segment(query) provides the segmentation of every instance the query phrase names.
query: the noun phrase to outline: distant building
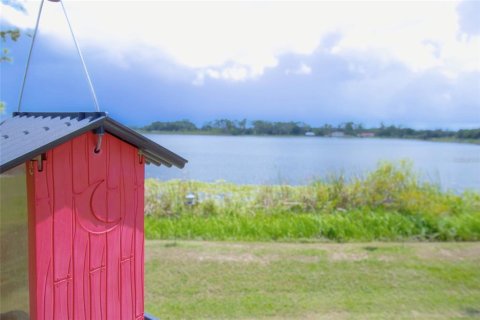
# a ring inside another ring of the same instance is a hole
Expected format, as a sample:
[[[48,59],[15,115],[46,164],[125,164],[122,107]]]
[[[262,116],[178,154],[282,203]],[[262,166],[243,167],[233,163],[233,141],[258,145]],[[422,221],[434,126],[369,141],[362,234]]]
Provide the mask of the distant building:
[[[371,132],[362,132],[364,133],[360,133],[357,135],[358,137],[367,138],[375,137],[375,133]]]
[[[315,133],[311,131],[307,132],[306,131],[305,136],[315,136]]]
[[[331,137],[345,137],[345,136],[344,132],[340,131],[335,131],[331,133],[330,136]]]

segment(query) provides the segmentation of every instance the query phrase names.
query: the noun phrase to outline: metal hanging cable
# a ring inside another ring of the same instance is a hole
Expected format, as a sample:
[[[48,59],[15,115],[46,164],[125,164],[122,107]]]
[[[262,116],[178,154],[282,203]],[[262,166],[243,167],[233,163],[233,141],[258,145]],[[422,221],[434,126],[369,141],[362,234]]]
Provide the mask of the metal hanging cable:
[[[89,74],[81,51],[77,41],[74,33],[64,5],[62,0],[48,0],[54,2],[60,2],[61,6],[69,27],[70,32],[79,56],[82,63],[83,69],[85,73],[92,97],[94,101],[96,111],[99,112],[100,110],[96,94]],[[39,24],[44,3],[44,0],[42,0],[40,5],[33,37],[31,46],[30,47],[29,54],[27,59],[27,63],[22,83],[19,100],[17,111],[20,112],[21,110],[21,106],[25,85],[30,63],[32,53],[38,31]]]
[[[35,28],[27,60],[27,62],[21,87],[17,109],[18,112],[22,111],[21,110],[21,106],[25,85],[27,76],[29,68],[31,57],[37,33],[41,15],[44,3],[44,0],[42,0],[40,6],[39,11],[37,17]]]
[[[73,40],[82,63],[87,80],[89,84],[90,90],[95,104],[96,110],[98,113],[100,111],[98,101],[94,90],[93,85],[86,66],[84,59],[79,46],[76,39],[69,19],[64,5],[62,0],[60,0],[61,5],[68,24]]]

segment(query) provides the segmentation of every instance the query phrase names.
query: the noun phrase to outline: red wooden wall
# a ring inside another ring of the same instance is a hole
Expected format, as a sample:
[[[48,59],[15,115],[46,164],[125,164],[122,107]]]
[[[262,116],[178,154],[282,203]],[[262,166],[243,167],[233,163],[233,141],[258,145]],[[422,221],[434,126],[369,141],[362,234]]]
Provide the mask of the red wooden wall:
[[[38,170],[36,161],[27,162],[27,183],[29,202],[29,227],[30,301],[31,319],[44,320],[89,319],[143,319],[144,307],[144,228],[143,224],[144,204],[144,162],[137,149],[107,133],[103,137],[100,153],[94,153],[97,137],[92,133],[86,133],[47,152],[42,171]]]

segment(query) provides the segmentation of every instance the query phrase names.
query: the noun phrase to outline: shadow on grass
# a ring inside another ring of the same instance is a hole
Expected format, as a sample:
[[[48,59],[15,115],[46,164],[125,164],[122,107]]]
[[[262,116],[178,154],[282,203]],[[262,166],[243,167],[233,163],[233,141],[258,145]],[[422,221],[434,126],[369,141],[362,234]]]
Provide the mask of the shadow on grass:
[[[466,307],[463,312],[469,317],[480,318],[480,309],[470,307]]]
[[[166,248],[177,247],[179,246],[177,242],[170,242],[172,243],[167,243],[164,245]]]

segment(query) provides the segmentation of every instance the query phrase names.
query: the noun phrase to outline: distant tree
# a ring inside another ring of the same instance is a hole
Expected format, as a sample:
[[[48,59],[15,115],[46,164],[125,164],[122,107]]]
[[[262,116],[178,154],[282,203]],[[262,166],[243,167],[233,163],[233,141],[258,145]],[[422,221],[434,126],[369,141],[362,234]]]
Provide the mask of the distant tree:
[[[247,134],[247,119],[242,119],[244,120],[238,121],[238,129],[239,129],[241,134]]]
[[[13,60],[12,59],[9,55],[9,49],[5,47],[4,46],[3,44],[10,40],[15,42],[16,41],[17,41],[20,36],[20,30],[18,29],[11,29],[7,30],[1,30],[0,32],[0,36],[2,43],[2,47],[3,47],[0,58],[0,62],[10,62]]]
[[[152,131],[183,132],[195,132],[199,130],[206,132],[217,134],[236,135],[303,135],[307,132],[312,131],[319,136],[327,136],[336,130],[340,130],[346,134],[354,136],[366,131],[372,132],[381,137],[399,138],[432,139],[445,138],[468,139],[480,139],[480,129],[468,129],[460,130],[456,132],[452,131],[439,129],[433,130],[418,130],[392,125],[387,126],[381,122],[380,127],[367,128],[353,122],[346,122],[335,127],[330,124],[326,124],[321,127],[314,127],[302,122],[272,122],[260,120],[252,121],[249,127],[247,119],[240,120],[218,119],[206,123],[199,129],[196,125],[188,120],[165,122],[156,121],[142,128],[143,130]]]
[[[357,134],[365,131],[363,125],[361,123],[357,123],[359,124],[354,125],[354,130],[356,134],[357,132]]]
[[[252,122],[253,128],[253,133],[259,135],[265,135],[272,134],[273,132],[273,127],[271,123],[269,122],[264,121],[260,120],[256,120]]]
[[[235,121],[230,120],[226,119],[218,119],[212,122],[211,126],[212,128],[215,132],[223,134],[234,134],[234,135],[238,134],[237,126],[236,125]]]
[[[343,129],[344,129],[344,133],[351,136],[355,135],[354,124],[353,122],[347,122],[346,124],[345,122]]]
[[[190,132],[198,130],[198,129],[195,124],[187,120],[180,120],[182,121],[166,122],[162,122],[158,121],[151,123],[151,124],[144,127],[141,129],[148,131],[156,131],[179,132],[184,131]]]
[[[20,30],[18,29],[11,29],[7,30],[1,30],[0,32],[0,36],[2,44],[2,49],[0,57],[0,62],[2,63],[7,62],[11,62],[12,60],[11,56],[9,54],[9,49],[4,46],[4,44],[8,41],[17,41],[20,36]],[[6,104],[2,101],[0,101],[0,114],[4,112]]]
[[[331,134],[332,131],[333,133],[333,129],[332,125],[328,124],[324,124],[322,127],[316,128],[312,128],[312,131],[316,134],[314,135],[321,136],[327,136]]]
[[[478,129],[467,129],[459,130],[455,135],[456,138],[461,139],[480,139],[480,128]]]
[[[208,122],[204,124],[201,128],[202,131],[207,131],[205,132],[212,131],[213,127],[211,122]]]

